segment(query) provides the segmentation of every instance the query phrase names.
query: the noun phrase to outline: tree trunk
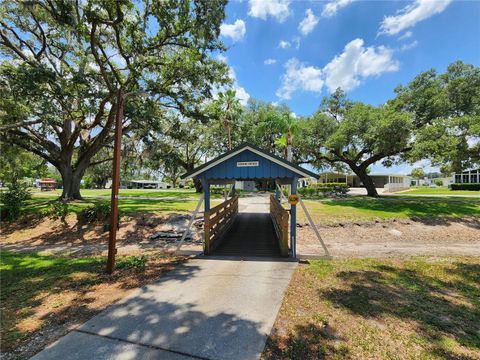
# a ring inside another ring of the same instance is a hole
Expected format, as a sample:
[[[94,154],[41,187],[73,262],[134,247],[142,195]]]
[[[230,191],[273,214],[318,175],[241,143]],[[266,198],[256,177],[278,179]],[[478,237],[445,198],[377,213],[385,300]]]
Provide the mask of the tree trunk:
[[[195,178],[193,180],[195,188],[197,193],[201,193],[203,189],[202,186],[201,181],[199,179]]]
[[[373,197],[377,197],[378,195],[375,185],[372,178],[368,175],[365,169],[352,169],[359,178],[363,184],[367,191],[367,195]]]
[[[86,169],[87,168],[80,168],[73,170],[71,164],[61,164],[58,169],[62,177],[63,187],[62,195],[60,199],[64,201],[77,200],[81,200],[82,198],[80,191],[80,184]]]

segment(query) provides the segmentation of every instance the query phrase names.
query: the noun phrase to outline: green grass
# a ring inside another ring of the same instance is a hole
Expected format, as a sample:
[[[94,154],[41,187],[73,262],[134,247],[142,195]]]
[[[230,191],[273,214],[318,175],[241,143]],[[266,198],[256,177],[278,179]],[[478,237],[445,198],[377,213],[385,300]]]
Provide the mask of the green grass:
[[[60,286],[74,289],[75,287],[91,285],[98,283],[98,274],[102,272],[105,263],[105,259],[95,258],[69,259],[50,256],[42,256],[35,254],[19,254],[2,251],[0,259],[0,269],[2,281],[2,289],[0,297],[2,311],[1,320],[2,348],[8,349],[29,335],[30,331],[17,326],[24,320],[34,315],[35,308],[41,304],[41,293],[55,291],[54,288]],[[72,281],[71,276],[77,273],[87,273],[87,276],[78,281]],[[26,324],[22,326],[34,328],[37,324]],[[49,320],[48,318],[37,321],[43,323]]]
[[[200,193],[196,193],[194,189],[189,189],[185,190],[181,189],[174,189],[170,190],[160,189],[156,190],[134,189],[120,189],[118,194],[122,196],[135,197],[167,197],[190,198],[199,198],[201,194]],[[109,189],[82,189],[80,192],[83,197],[110,196],[112,191]],[[49,191],[41,192],[37,189],[30,190],[35,193],[35,196],[44,197],[59,197],[62,193],[61,189],[57,189],[53,191]]]
[[[151,200],[128,198],[130,199],[119,199],[119,209],[122,215],[132,215],[138,213],[155,213],[157,214],[165,212],[186,212],[194,210],[199,200],[175,200],[165,199]],[[24,214],[33,214],[42,215],[47,209],[50,202],[57,201],[50,198],[35,196],[30,200],[26,201],[26,205],[23,210]],[[109,199],[104,199],[86,198],[81,201],[73,201],[68,204],[69,212],[74,213],[79,213],[82,209],[100,202],[109,202]]]
[[[453,191],[447,187],[428,187],[414,187],[407,191],[401,193],[401,194],[412,195],[471,195],[480,196],[480,191],[475,191],[457,190]]]
[[[464,198],[434,197],[430,198],[420,197],[403,197],[399,196],[393,197],[387,197],[374,198],[362,197],[353,197],[341,199],[305,200],[305,205],[316,222],[323,224],[329,224],[341,222],[370,221],[378,219],[405,218],[410,218],[414,217],[425,218],[451,217],[453,218],[474,217],[480,217],[480,199]],[[299,221],[306,221],[303,211],[299,208]]]
[[[0,331],[1,341],[0,352],[10,351],[22,344],[43,329],[57,329],[73,319],[80,322],[85,321],[106,306],[126,296],[129,290],[143,285],[159,277],[164,271],[172,269],[178,259],[171,255],[159,253],[137,256],[117,256],[117,269],[114,276],[105,274],[106,257],[67,258],[50,255],[41,255],[34,253],[15,253],[2,251],[0,258],[0,269],[2,290],[0,296],[0,320],[2,325]],[[32,354],[20,354],[14,358],[29,358]]]
[[[314,261],[297,269],[287,291],[275,325],[264,352],[263,358],[292,359],[470,359],[480,358],[480,336],[479,332],[480,314],[480,258],[446,257],[442,258],[417,257],[406,259],[341,259],[330,261]]]

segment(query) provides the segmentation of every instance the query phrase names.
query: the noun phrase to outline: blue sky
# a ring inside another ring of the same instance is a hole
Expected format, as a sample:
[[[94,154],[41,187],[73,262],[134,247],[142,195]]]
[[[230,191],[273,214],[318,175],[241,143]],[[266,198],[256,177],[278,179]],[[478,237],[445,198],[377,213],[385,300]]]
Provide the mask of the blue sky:
[[[377,105],[394,96],[394,88],[400,84],[406,84],[421,72],[434,67],[442,73],[451,62],[458,60],[480,66],[480,1],[421,0],[403,1],[358,1],[346,0],[324,1],[244,0],[229,2],[226,12],[227,16],[222,27],[222,38],[228,48],[223,57],[231,68],[238,96],[243,100],[251,97],[274,103],[286,103],[297,115],[310,115],[317,109],[321,98],[339,86],[347,90],[348,98]],[[402,167],[391,171],[406,170]]]

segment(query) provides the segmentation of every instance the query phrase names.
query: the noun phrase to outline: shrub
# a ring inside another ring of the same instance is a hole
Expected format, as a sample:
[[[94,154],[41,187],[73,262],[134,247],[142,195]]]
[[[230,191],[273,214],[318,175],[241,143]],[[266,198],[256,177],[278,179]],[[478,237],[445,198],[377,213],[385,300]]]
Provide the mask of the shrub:
[[[313,184],[303,190],[300,194],[304,194],[306,196],[317,196],[321,195],[326,196],[342,196],[346,194],[349,190],[349,186],[344,183],[316,183],[318,184]]]
[[[225,188],[221,187],[211,187],[210,190],[210,194],[212,194],[223,195],[224,193]]]
[[[458,184],[451,184],[450,186],[451,190],[463,190],[476,191],[480,191],[480,183],[462,183]]]
[[[54,201],[48,205],[45,215],[55,220],[60,218],[60,219],[64,220],[66,216],[67,216],[69,212],[69,208],[68,204],[61,201]]]
[[[435,179],[437,180],[434,180],[434,184],[438,186],[443,186],[443,181],[439,179]]]
[[[98,221],[104,221],[108,219],[110,215],[111,211],[110,203],[104,202],[100,202],[88,207],[84,209],[80,212],[80,218],[86,222],[91,223]]]
[[[116,266],[118,269],[127,268],[132,268],[138,271],[144,271],[145,269],[146,263],[148,259],[145,255],[141,255],[143,256],[131,256],[124,258],[119,259]]]
[[[296,191],[301,195],[305,195],[307,191],[307,188],[305,187],[304,188],[300,188]]]
[[[31,195],[27,188],[27,186],[18,182],[14,182],[8,186],[7,191],[0,193],[0,201],[3,205],[1,210],[2,217],[4,217],[10,221],[15,220],[21,213],[22,207],[25,201],[29,199]]]

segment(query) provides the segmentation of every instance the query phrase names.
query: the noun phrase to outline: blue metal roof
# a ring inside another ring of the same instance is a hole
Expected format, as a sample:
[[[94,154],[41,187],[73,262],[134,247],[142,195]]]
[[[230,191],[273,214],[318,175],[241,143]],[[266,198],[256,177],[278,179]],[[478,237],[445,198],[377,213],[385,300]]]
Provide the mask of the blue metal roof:
[[[206,163],[183,175],[182,178],[191,177],[212,180],[232,179],[241,180],[266,179],[284,179],[296,177],[313,177],[318,178],[317,174],[305,169],[275,155],[264,151],[253,145],[246,143]]]

